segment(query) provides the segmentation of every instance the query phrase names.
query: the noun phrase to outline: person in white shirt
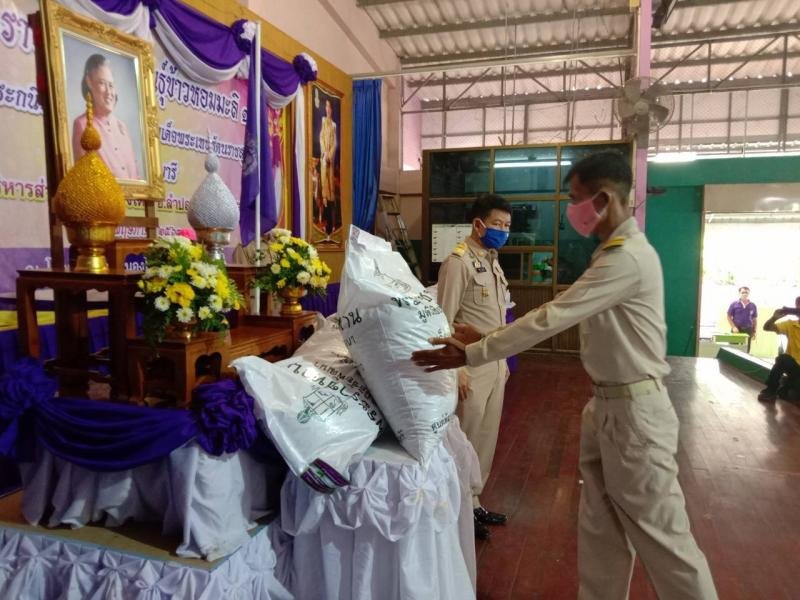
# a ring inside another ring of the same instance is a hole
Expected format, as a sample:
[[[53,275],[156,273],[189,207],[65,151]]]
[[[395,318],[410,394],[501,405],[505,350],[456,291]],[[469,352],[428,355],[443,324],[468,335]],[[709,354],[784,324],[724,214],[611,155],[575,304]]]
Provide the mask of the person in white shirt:
[[[595,234],[602,241],[585,273],[561,295],[510,324],[482,336],[469,325],[459,325],[454,336],[430,340],[445,347],[414,352],[411,359],[428,371],[482,365],[520,352],[579,323],[582,363],[593,382],[593,395],[583,411],[579,470],[583,479],[578,524],[579,600],[626,600],[636,552],[640,557],[660,599],[717,599],[717,595],[709,567],[690,530],[676,459],[679,423],[662,379],[668,372],[662,272],[658,255],[638,228],[627,202],[632,184],[631,168],[619,152],[600,152],[575,163],[567,175],[571,201],[566,214],[572,227],[585,236]]]

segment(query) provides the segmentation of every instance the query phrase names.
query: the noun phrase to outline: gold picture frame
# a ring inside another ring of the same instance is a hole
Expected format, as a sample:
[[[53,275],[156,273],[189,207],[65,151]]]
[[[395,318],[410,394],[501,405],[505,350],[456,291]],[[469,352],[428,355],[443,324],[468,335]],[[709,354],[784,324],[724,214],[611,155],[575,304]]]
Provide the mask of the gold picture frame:
[[[342,138],[341,125],[342,93],[320,82],[313,82],[308,85],[307,116],[307,155],[306,176],[308,241],[322,250],[343,250],[344,246],[343,216],[341,186],[341,144]],[[328,138],[324,145],[328,147],[326,155],[330,152],[331,139],[335,139],[335,150],[332,158],[323,171],[323,138]],[[333,128],[323,122],[328,119],[334,124]]]
[[[116,177],[127,198],[157,202],[164,198],[164,185],[159,155],[159,131],[154,82],[154,64],[151,45],[147,42],[123,33],[112,27],[92,19],[78,15],[51,0],[42,0],[44,44],[47,68],[49,107],[56,173],[59,181],[75,163],[75,154],[82,152],[79,144],[80,134],[85,126],[85,93],[90,91],[94,100],[95,128],[99,130],[105,145],[98,152]]]

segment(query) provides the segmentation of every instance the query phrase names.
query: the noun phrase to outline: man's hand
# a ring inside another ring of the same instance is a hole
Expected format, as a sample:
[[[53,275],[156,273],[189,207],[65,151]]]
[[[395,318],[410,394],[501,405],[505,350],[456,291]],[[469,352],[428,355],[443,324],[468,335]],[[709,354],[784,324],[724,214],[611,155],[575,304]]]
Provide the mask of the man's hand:
[[[412,353],[411,357],[413,362],[419,366],[424,368],[426,372],[431,372],[435,371],[462,367],[466,365],[465,344],[454,337],[447,337],[443,338],[432,338],[428,341],[433,345],[444,345],[444,347],[427,350],[419,350]]]
[[[454,332],[453,337],[462,342],[465,346],[481,340],[483,336],[471,325],[463,323],[454,323]]]
[[[731,328],[732,333],[739,333],[739,329],[734,325],[732,325]]]
[[[465,400],[470,390],[470,378],[466,370],[462,368],[458,372],[458,401],[461,402]]]

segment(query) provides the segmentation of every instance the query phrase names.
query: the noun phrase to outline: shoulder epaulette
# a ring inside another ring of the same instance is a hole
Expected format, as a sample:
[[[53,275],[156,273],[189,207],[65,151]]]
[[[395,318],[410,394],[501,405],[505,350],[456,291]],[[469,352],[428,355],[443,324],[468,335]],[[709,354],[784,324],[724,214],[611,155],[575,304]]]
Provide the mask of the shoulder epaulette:
[[[462,241],[457,244],[452,251],[451,254],[457,256],[462,256],[466,253],[467,249],[466,243]]]
[[[603,245],[602,250],[606,250],[612,248],[620,247],[624,245],[626,238],[621,236],[615,237],[610,239]]]

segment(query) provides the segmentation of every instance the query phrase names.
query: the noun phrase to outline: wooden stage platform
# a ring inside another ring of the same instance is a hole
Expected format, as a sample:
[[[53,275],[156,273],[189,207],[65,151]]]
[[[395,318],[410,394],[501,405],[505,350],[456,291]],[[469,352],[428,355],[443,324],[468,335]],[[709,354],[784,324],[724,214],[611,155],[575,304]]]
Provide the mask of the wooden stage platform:
[[[760,404],[755,397],[763,386],[712,358],[670,358],[673,371],[666,381],[681,422],[679,464],[693,531],[710,564],[721,600],[772,600],[800,598],[797,574],[800,563],[800,406],[778,400],[775,404]],[[478,599],[574,600],[577,592],[576,525],[580,489],[577,469],[580,415],[591,388],[576,356],[520,356],[519,367],[509,381],[494,468],[481,500],[486,507],[510,514],[507,527],[492,527],[493,537],[487,542],[478,542]],[[657,599],[640,564],[636,566],[630,596],[632,600]]]

